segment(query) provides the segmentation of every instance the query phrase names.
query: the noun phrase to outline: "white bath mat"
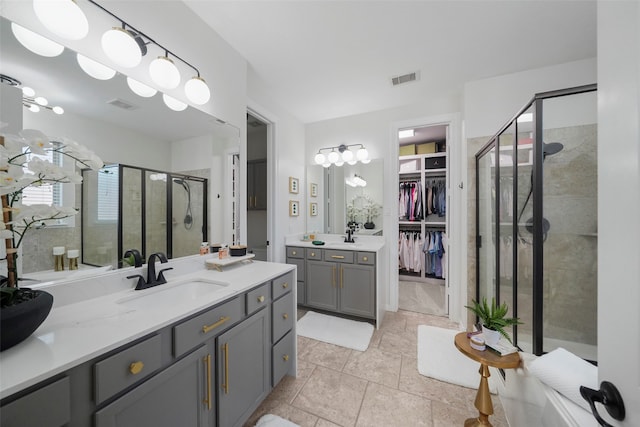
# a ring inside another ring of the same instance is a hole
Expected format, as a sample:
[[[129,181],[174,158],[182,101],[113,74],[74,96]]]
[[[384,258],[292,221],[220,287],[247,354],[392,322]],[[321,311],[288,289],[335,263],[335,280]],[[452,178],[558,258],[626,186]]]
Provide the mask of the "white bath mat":
[[[308,311],[297,323],[297,331],[298,335],[340,346],[360,351],[364,351],[368,348],[374,329],[373,325],[366,322],[355,321]]]
[[[461,331],[446,329],[421,324],[418,328],[418,371],[422,375],[446,382],[470,388],[477,388],[480,381],[480,364],[461,353],[454,345],[454,336]],[[491,393],[496,393],[496,388],[493,377],[489,377],[489,386]]]
[[[272,414],[268,414],[261,417],[256,424],[255,427],[301,427],[296,424],[280,417]]]

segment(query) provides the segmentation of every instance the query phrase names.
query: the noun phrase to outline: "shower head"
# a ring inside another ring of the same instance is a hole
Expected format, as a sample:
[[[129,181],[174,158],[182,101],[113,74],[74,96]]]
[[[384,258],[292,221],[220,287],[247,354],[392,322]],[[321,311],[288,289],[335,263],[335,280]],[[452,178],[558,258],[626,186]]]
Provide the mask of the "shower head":
[[[549,155],[553,155],[563,150],[564,147],[562,143],[556,142],[553,142],[549,143],[543,143],[543,156],[545,157]]]

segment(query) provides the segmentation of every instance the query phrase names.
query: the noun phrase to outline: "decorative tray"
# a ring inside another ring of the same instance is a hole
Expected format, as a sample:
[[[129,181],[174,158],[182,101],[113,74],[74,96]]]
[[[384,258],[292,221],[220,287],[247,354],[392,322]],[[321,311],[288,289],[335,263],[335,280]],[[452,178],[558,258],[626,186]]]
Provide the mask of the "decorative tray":
[[[244,261],[251,261],[256,255],[252,253],[242,256],[229,256],[225,258],[221,259],[217,258],[217,254],[213,254],[213,258],[209,258],[205,260],[205,264],[207,268],[214,268],[219,271],[222,271],[222,268],[226,266],[235,264]]]

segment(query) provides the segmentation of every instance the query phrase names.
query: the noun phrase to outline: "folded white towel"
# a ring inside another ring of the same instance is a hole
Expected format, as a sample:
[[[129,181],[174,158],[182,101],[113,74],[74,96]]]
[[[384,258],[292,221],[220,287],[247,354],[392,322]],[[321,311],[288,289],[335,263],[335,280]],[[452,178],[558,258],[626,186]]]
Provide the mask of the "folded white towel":
[[[255,426],[256,427],[300,427],[298,425],[280,417],[272,414],[266,414],[259,419]]]
[[[582,397],[580,393],[580,386],[585,386],[596,390],[599,389],[597,367],[568,351],[563,348],[558,348],[531,362],[528,366],[528,371],[542,382],[546,384],[586,410],[590,411],[589,405]]]

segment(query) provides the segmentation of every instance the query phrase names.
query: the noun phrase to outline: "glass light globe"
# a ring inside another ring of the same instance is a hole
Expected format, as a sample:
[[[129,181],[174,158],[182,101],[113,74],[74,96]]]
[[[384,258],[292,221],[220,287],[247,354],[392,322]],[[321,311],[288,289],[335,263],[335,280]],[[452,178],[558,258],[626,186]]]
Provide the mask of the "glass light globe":
[[[60,55],[65,47],[36,33],[14,23],[11,23],[12,32],[18,41],[27,49],[41,56],[48,57],[54,57]]]
[[[185,85],[185,93],[188,99],[192,102],[197,105],[202,105],[208,102],[210,98],[210,90],[208,86],[205,81],[201,77],[195,76],[190,79]]]
[[[31,88],[26,86],[22,88],[23,95],[28,96],[26,97],[31,97],[35,96],[35,90]]]
[[[371,159],[367,159],[369,158],[365,159],[361,161],[363,165],[364,164],[369,164],[371,161]]]
[[[324,164],[326,159],[324,154],[320,153],[317,153],[314,158],[314,160],[316,164],[320,165]]]
[[[123,67],[130,68],[134,67],[140,64],[142,57],[142,53],[140,47],[130,32],[125,29],[118,27],[114,27],[102,34],[101,42],[102,48],[107,57],[117,64]]]
[[[355,165],[357,162],[357,160],[355,159],[352,160],[347,162],[349,165]]]
[[[328,154],[327,158],[330,163],[336,163],[339,159],[340,157],[338,152],[334,151],[333,151]]]
[[[32,104],[28,109],[32,112],[36,113],[40,111],[40,107],[38,105],[34,104]]]
[[[367,152],[366,148],[362,147],[357,151],[356,156],[357,160],[363,161],[364,160],[368,158],[368,150]]]
[[[344,165],[344,161],[343,161],[339,159],[335,164],[335,165],[339,167]]]
[[[80,54],[77,54],[77,61],[80,66],[85,73],[94,78],[100,80],[108,80],[115,76],[116,71],[110,68],[91,59]]]
[[[64,114],[64,109],[62,107],[58,106],[54,106],[52,109],[52,111],[56,114],[60,115]]]
[[[187,104],[172,97],[166,94],[163,94],[163,100],[166,105],[172,110],[177,111],[182,111],[187,108]]]
[[[78,5],[73,0],[33,0],[33,5],[34,11],[39,20],[48,30],[61,37],[71,40],[79,40],[84,38],[88,33],[88,22],[86,17]]]
[[[37,97],[34,100],[36,103],[42,106],[44,106],[48,105],[48,100],[45,98],[41,96]]]
[[[329,168],[331,165],[331,163],[329,162],[325,162],[327,163],[323,163],[322,166],[325,168]]]
[[[347,162],[351,161],[354,157],[354,155],[352,151],[348,149],[347,149],[343,152],[342,153],[342,157],[343,161]]]
[[[130,89],[136,94],[142,97],[148,98],[153,96],[157,93],[156,89],[149,86],[127,76],[127,83]]]
[[[174,89],[180,84],[180,73],[172,60],[164,56],[159,56],[150,63],[149,72],[152,79],[158,86],[167,89]]]

